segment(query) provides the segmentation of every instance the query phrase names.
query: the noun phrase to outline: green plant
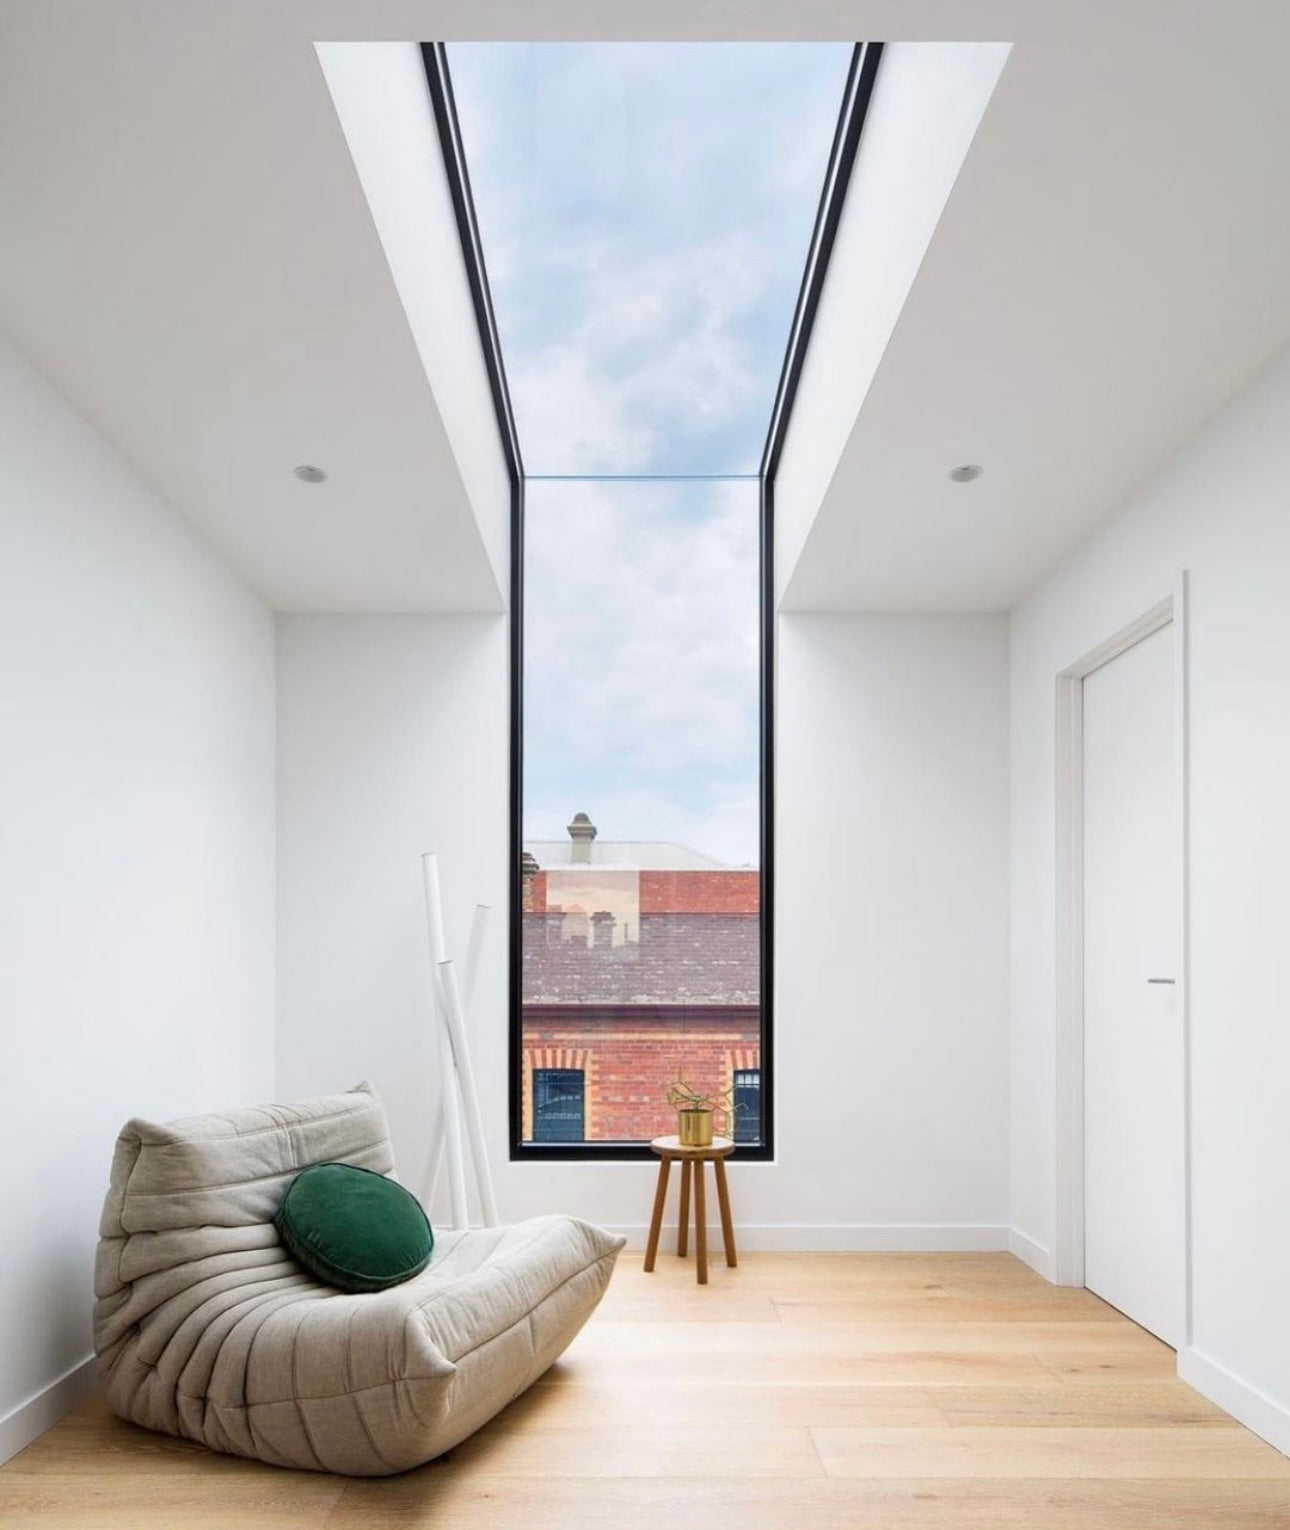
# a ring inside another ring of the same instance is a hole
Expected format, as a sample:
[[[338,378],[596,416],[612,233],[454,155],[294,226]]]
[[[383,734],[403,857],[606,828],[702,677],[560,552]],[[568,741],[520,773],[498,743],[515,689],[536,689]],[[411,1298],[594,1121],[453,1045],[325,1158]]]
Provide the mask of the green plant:
[[[669,1086],[666,1098],[669,1105],[682,1110],[723,1110],[731,1112],[739,1108],[732,1104],[730,1090],[706,1092],[698,1090],[679,1077]]]

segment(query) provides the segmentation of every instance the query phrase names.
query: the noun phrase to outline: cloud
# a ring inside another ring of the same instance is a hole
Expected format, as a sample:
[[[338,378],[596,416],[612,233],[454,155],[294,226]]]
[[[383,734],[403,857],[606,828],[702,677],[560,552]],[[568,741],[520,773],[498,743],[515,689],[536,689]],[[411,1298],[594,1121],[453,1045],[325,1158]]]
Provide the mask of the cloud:
[[[835,44],[451,44],[449,56],[525,469],[534,474],[702,474],[757,471],[851,52]],[[525,836],[561,838],[572,811],[587,810],[607,838],[676,839],[736,864],[757,861],[759,813],[758,499],[756,483],[529,484],[525,560]]]
[[[757,860],[759,740],[758,499],[756,483],[541,483],[527,493],[525,663],[526,835],[561,838],[572,811],[587,810],[608,838],[678,838],[736,864]]]
[[[526,467],[535,473],[749,472],[758,465],[851,51],[837,44],[562,45],[471,44],[450,48],[471,174]]]

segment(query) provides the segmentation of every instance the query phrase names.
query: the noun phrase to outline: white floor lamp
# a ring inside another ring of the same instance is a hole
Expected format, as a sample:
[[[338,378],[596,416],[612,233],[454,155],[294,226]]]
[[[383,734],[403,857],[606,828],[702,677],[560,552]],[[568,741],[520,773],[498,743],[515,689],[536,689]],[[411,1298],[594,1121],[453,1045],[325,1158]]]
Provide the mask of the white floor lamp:
[[[439,1041],[438,1050],[441,1091],[440,1117],[431,1148],[422,1201],[430,1207],[445,1160],[448,1170],[452,1226],[459,1230],[469,1226],[463,1118],[484,1226],[499,1224],[466,1025],[466,1011],[473,1001],[489,908],[478,904],[473,915],[464,972],[464,1003],[452,960],[447,955],[437,857],[432,852],[421,856],[431,970],[433,1007]]]

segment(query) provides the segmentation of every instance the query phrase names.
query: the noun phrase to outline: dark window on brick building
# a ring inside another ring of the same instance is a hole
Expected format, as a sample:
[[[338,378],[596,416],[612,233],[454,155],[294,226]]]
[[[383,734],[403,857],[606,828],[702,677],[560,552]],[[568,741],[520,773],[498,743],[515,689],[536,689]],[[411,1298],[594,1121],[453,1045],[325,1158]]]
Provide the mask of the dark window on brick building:
[[[756,1144],[760,1141],[761,1127],[761,1080],[760,1069],[735,1070],[733,1077],[734,1139],[738,1144]]]
[[[579,1069],[536,1069],[533,1073],[533,1140],[537,1142],[582,1142],[585,1138],[585,1073]]]

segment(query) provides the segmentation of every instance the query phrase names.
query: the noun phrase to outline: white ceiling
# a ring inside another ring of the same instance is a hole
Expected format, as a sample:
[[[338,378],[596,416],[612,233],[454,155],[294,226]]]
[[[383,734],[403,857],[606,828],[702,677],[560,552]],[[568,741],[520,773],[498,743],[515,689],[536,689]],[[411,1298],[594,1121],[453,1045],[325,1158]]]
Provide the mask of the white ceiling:
[[[0,327],[276,607],[300,610],[500,609],[497,579],[419,356],[330,102],[313,44],[324,39],[451,37],[810,37],[1003,38],[1018,41],[838,467],[789,591],[793,605],[968,608],[1005,606],[1290,338],[1288,131],[1281,67],[1290,41],[1290,7],[1278,0],[1142,0],[1138,5],[1034,0],[847,3],[843,0],[458,0],[455,4],[383,0],[0,0]],[[987,477],[963,489],[943,476],[959,460],[983,461]],[[318,461],[331,481],[312,490],[290,477],[293,464]]]
[[[1290,42],[1290,5],[1274,27],[1228,37],[1219,50],[1170,33],[1143,59],[1104,49],[1014,48],[953,189],[786,589],[789,608],[1006,610],[1079,539],[1290,342],[1290,100],[1285,71]],[[965,461],[985,467],[984,477],[965,486],[947,481],[948,470]]]

